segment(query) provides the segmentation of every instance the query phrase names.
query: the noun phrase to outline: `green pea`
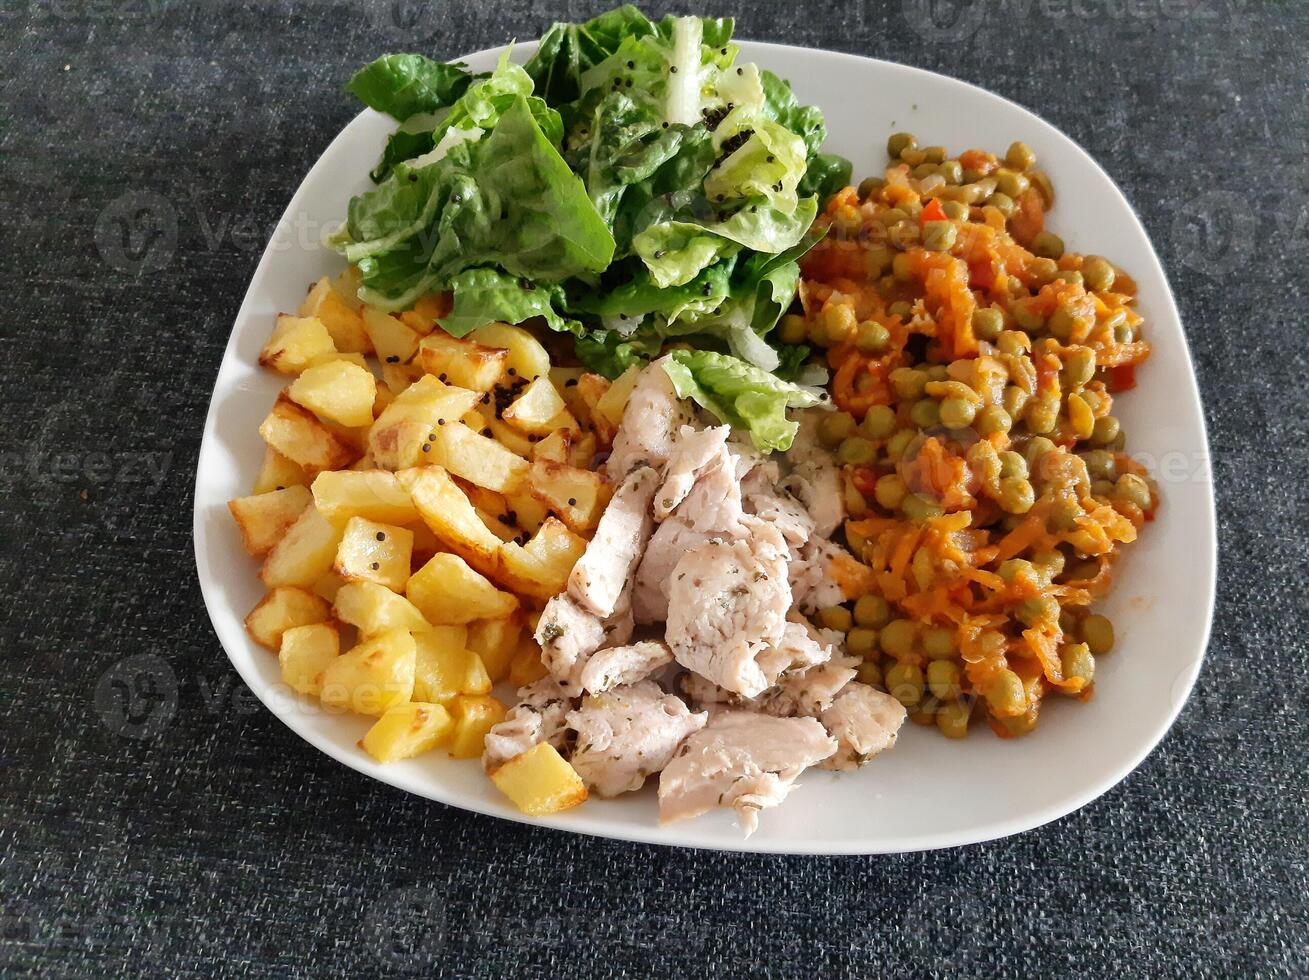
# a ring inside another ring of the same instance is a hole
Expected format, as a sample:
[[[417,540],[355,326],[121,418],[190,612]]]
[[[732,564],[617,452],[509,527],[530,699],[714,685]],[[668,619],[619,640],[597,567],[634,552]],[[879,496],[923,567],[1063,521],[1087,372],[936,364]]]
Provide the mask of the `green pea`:
[[[1063,240],[1058,236],[1048,231],[1040,231],[1032,241],[1031,251],[1038,256],[1057,259],[1064,254],[1065,248]]]
[[[912,314],[912,305],[906,301],[897,301],[890,304],[887,309],[888,314],[892,316],[901,318],[902,320],[910,318]]]
[[[1007,385],[1003,391],[1001,403],[1006,413],[1013,419],[1019,417],[1030,398],[1027,392],[1017,385]]]
[[[1021,714],[1027,707],[1027,695],[1021,680],[1015,672],[1003,667],[993,675],[986,687],[985,697],[993,713],[999,717]]]
[[[951,701],[942,705],[936,715],[936,724],[939,731],[946,737],[952,739],[961,739],[967,736],[970,713],[969,706],[960,701]]]
[[[1043,436],[1039,436],[1029,440],[1026,447],[1025,454],[1029,469],[1039,472],[1039,460],[1047,454],[1056,451],[1056,446],[1051,440]]]
[[[958,160],[945,160],[940,165],[937,172],[944,178],[947,184],[956,185],[961,184],[963,177],[963,168],[961,164]]]
[[[854,623],[851,611],[843,606],[832,606],[820,610],[817,616],[820,625],[827,629],[831,629],[844,633],[848,633]]]
[[[1098,411],[1102,402],[1100,395],[1095,390],[1086,389],[1081,392],[1081,396],[1089,408],[1094,412]]]
[[[1081,506],[1076,500],[1061,496],[1052,501],[1047,519],[1049,527],[1056,531],[1069,531],[1077,527],[1077,520],[1082,514]]]
[[[1032,185],[1037,188],[1042,197],[1045,210],[1049,210],[1055,205],[1055,194],[1053,186],[1047,175],[1043,172],[1038,170],[1030,170],[1027,175]]]
[[[880,646],[884,653],[891,657],[900,658],[906,657],[912,653],[917,633],[917,627],[913,621],[905,619],[892,619],[882,628],[879,637]]]
[[[974,334],[980,339],[992,341],[999,337],[1004,325],[1004,319],[1001,311],[993,307],[977,308],[972,315],[971,324]]]
[[[930,662],[927,667],[926,678],[929,687],[933,695],[944,700],[950,700],[958,697],[961,690],[960,682],[961,672],[957,662],[941,659]]]
[[[1114,629],[1111,621],[1103,615],[1095,614],[1086,617],[1081,623],[1080,634],[1083,641],[1092,653],[1098,656],[1108,653],[1113,648],[1115,640]]]
[[[986,203],[991,206],[996,208],[1006,219],[1011,218],[1017,212],[1017,205],[1013,198],[1001,191],[997,191],[988,199]]]
[[[1097,256],[1087,257],[1083,263],[1082,270],[1087,288],[1093,291],[1100,292],[1111,290],[1117,276],[1113,267],[1107,260]]]
[[[1084,278],[1082,272],[1075,270],[1061,270],[1056,277],[1062,281],[1079,285],[1083,284]]]
[[[997,433],[1008,432],[1012,426],[1012,418],[1004,408],[998,405],[990,405],[977,412],[974,421],[974,428],[980,436],[988,436]]]
[[[890,334],[886,327],[877,321],[862,321],[858,326],[856,336],[856,347],[862,353],[870,355],[884,353],[890,341]]]
[[[1106,450],[1093,450],[1082,455],[1083,460],[1087,468],[1088,474],[1093,480],[1116,480],[1116,461],[1114,455]]]
[[[947,365],[937,363],[929,365],[925,368],[929,381],[944,381],[949,379],[949,373]]]
[[[888,692],[907,707],[917,706],[923,697],[925,688],[924,677],[921,668],[913,664],[898,663],[885,671],[885,681]]]
[[[894,257],[892,263],[892,274],[895,280],[903,282],[912,279],[912,261],[906,253],[902,252],[898,252]],[[900,224],[894,227],[900,227]]]
[[[917,147],[916,139],[912,134],[905,132],[897,132],[889,137],[887,147],[888,156],[892,159],[900,157],[906,149],[913,149]]]
[[[1095,498],[1107,499],[1111,497],[1114,489],[1114,482],[1109,479],[1094,479],[1091,485],[1091,493]]]
[[[854,608],[854,620],[859,626],[875,628],[880,628],[890,621],[890,608],[885,599],[880,596],[869,594],[860,597],[856,602]]]
[[[1007,150],[1005,160],[1008,166],[1016,170],[1023,171],[1030,169],[1036,162],[1035,154],[1028,145],[1020,141],[1015,141]]]
[[[1053,259],[1039,257],[1028,263],[1027,271],[1034,277],[1038,284],[1044,285],[1054,280],[1057,276],[1059,271],[1057,263]]]
[[[1037,716],[1035,712],[1029,710],[1021,714],[997,719],[999,723],[1010,735],[1017,736],[1029,734],[1036,726]]]
[[[867,199],[876,195],[885,185],[885,180],[874,177],[869,177],[861,181],[857,189],[858,194],[861,199]]]
[[[1024,331],[1035,332],[1044,329],[1046,321],[1045,316],[1037,310],[1024,298],[1010,302],[1009,311],[1016,324]]]
[[[869,408],[860,426],[860,430],[867,438],[880,441],[890,436],[895,430],[897,423],[895,413],[889,406],[881,405],[876,405]]]
[[[1035,567],[1031,561],[1024,559],[1013,558],[1003,561],[997,572],[1007,583],[1011,584],[1020,579],[1031,580],[1035,578]]]
[[[942,208],[947,217],[952,220],[961,221],[968,217],[969,211],[968,207],[959,201],[946,201],[942,204]]]
[[[922,227],[923,239],[923,247],[931,251],[947,251],[954,245],[957,233],[956,225],[947,220],[927,221]]]
[[[1111,444],[1120,433],[1120,424],[1117,418],[1111,415],[1106,415],[1096,419],[1091,439],[1094,444],[1102,445]]]
[[[1086,347],[1077,347],[1070,352],[1065,359],[1063,371],[1065,380],[1070,388],[1083,387],[1093,379],[1096,368],[1095,352],[1090,348]]]
[[[913,167],[910,174],[915,178],[920,180],[926,177],[931,176],[937,173],[937,165],[933,162],[929,161],[925,161]]]
[[[931,398],[924,398],[915,402],[911,408],[910,417],[914,424],[921,429],[930,428],[940,423],[941,419],[939,402]]]
[[[1047,582],[1051,581],[1062,573],[1066,563],[1066,559],[1063,553],[1057,550],[1038,552],[1032,557],[1033,564],[1043,572],[1043,576]]]
[[[916,522],[921,522],[933,518],[942,516],[944,512],[939,504],[919,494],[914,493],[906,496],[901,504],[901,509],[907,519]]]
[[[1028,473],[1027,462],[1021,454],[1011,450],[1007,450],[999,453],[1000,469],[1001,479],[1015,477],[1027,478]]]
[[[1066,680],[1078,679],[1082,681],[1082,690],[1093,681],[1095,670],[1095,659],[1087,643],[1075,643],[1064,646],[1060,652],[1061,668]]]
[[[1023,514],[1028,512],[1035,503],[1035,493],[1032,484],[1026,479],[1018,477],[1011,477],[1000,480],[998,505],[1009,514]]]
[[[891,436],[886,445],[886,453],[891,460],[898,461],[918,434],[912,429],[901,429]]]
[[[1024,421],[1030,432],[1037,433],[1047,433],[1053,430],[1058,421],[1059,401],[1042,397],[1031,400],[1024,409]]]
[[[977,414],[977,409],[973,402],[963,397],[951,396],[941,401],[939,409],[939,417],[942,424],[951,429],[960,429],[970,426]]]
[[[832,412],[823,417],[818,427],[819,440],[828,448],[835,448],[854,432],[855,420],[849,412]]]
[[[1009,170],[1001,169],[995,174],[997,190],[1011,198],[1016,198],[1024,194],[1030,185],[1028,178],[1022,174]]]
[[[867,627],[860,626],[849,630],[847,637],[847,648],[851,654],[864,658],[868,657],[877,650],[877,630]]]
[[[893,511],[899,509],[907,493],[907,488],[902,478],[895,474],[889,474],[879,478],[874,488],[874,495],[878,504],[887,510]]]
[[[1124,344],[1133,342],[1135,338],[1135,329],[1124,320],[1115,324],[1114,329],[1114,335],[1116,342]]]
[[[879,214],[878,219],[888,228],[905,220],[910,216],[904,209],[896,207],[887,209]]]
[[[843,464],[852,465],[866,465],[872,462],[876,457],[877,451],[875,446],[871,441],[860,436],[850,436],[842,441],[837,450],[837,457]]]
[[[1142,477],[1129,473],[1119,477],[1114,487],[1114,497],[1118,499],[1132,503],[1143,511],[1148,511],[1152,504],[1152,495],[1149,485]]]
[[[1068,307],[1062,303],[1057,306],[1047,322],[1047,327],[1051,335],[1062,342],[1068,341],[1071,337],[1077,324],[1077,319]]]
[[[930,146],[924,148],[925,159],[929,162],[935,164],[940,164],[944,162],[946,155],[946,151],[944,147],[938,146]]]
[[[892,264],[895,253],[888,245],[879,244],[869,248],[865,254],[864,259],[865,272],[871,278],[880,278]]]
[[[864,661],[857,667],[857,679],[862,683],[872,686],[881,686],[883,682],[883,675],[879,664],[875,660],[869,659]]]
[[[955,632],[951,627],[931,627],[924,630],[922,635],[924,651],[934,660],[953,657],[956,653]]]

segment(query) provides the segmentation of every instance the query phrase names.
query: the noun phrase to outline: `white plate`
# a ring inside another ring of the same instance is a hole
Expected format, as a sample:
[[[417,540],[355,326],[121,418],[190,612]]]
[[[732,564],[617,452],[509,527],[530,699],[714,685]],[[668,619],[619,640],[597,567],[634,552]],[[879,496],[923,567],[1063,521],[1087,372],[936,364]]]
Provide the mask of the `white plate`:
[[[784,806],[763,813],[759,832],[744,841],[727,812],[660,827],[653,787],[615,801],[595,801],[537,824],[576,832],[666,844],[736,850],[813,853],[903,852],[978,842],[1030,829],[1067,814],[1108,790],[1137,766],[1167,730],[1190,692],[1206,646],[1214,599],[1216,533],[1201,405],[1181,325],[1167,282],[1145,233],[1121,192],[1085,152],[1034,114],[980,89],[923,70],[842,54],[743,41],[741,55],[791,80],[801,101],[822,107],[831,133],[826,147],[855,161],[855,179],[884,167],[886,137],[895,130],[911,130],[925,143],[1000,151],[1017,138],[1031,145],[1060,195],[1050,223],[1074,251],[1104,254],[1131,272],[1140,285],[1139,306],[1155,353],[1139,373],[1140,387],[1115,403],[1133,451],[1145,455],[1162,484],[1162,508],[1121,564],[1120,578],[1103,609],[1117,625],[1118,647],[1100,660],[1094,698],[1086,704],[1052,697],[1033,737],[1002,742],[980,724],[964,742],[947,742],[935,732],[907,724],[897,747],[854,775],[810,771]],[[197,563],[203,594],[220,641],[246,684],[286,725],[316,747],[358,771],[420,796],[507,819],[523,819],[472,763],[450,761],[439,753],[389,766],[378,765],[356,747],[368,720],[324,713],[281,686],[276,658],[249,641],[241,620],[261,596],[256,564],[243,552],[224,502],[249,492],[264,450],[257,430],[282,381],[257,366],[257,355],[278,311],[295,310],[311,281],[341,269],[341,259],[316,244],[323,230],[340,220],[352,195],[362,190],[393,123],[365,110],[333,141],[300,186],[259,265],[237,318],[215,386],[198,463],[194,524]],[[474,71],[493,68],[498,49],[466,58]],[[514,59],[528,57],[536,45],[521,44]]]

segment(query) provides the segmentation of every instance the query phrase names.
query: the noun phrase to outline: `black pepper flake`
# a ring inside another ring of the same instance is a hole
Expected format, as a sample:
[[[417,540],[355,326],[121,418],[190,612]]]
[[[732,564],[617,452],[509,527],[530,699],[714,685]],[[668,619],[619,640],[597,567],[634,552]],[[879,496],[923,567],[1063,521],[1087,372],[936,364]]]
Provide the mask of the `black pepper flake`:
[[[670,124],[666,121],[662,123],[662,128],[666,128],[665,129],[669,128]]]
[[[508,369],[507,374],[511,377],[515,377],[517,372],[516,373],[516,369],[512,367]]]
[[[635,68],[635,62],[630,60],[627,62],[627,66],[630,70]]]
[[[447,382],[448,378],[447,373],[443,373],[439,375],[439,380],[443,383]]]
[[[488,437],[492,436],[492,430],[489,426],[482,429],[482,435]]]
[[[375,536],[377,541],[384,541],[386,536],[384,532],[378,531]]]
[[[770,154],[766,157],[767,163],[771,163],[775,162],[775,156]]]
[[[513,526],[515,522],[508,514],[500,514],[496,519],[501,523],[507,526]]]
[[[530,434],[527,438],[530,443],[538,442],[541,438],[541,436],[534,434]]]
[[[435,441],[437,435],[433,432],[430,432],[426,440],[430,442]]]
[[[430,451],[431,447],[431,443],[424,443],[421,450],[425,453]]]
[[[535,287],[531,280],[524,277],[519,280],[520,288],[526,291],[532,291]]]
[[[279,491],[285,489],[285,486],[281,485],[279,485],[274,488]]]
[[[446,421],[444,418],[439,418],[437,421],[438,426],[444,426]]]
[[[567,502],[569,506],[576,506],[577,502],[576,497],[570,497]]]
[[[371,570],[377,570],[380,568],[380,564],[377,562],[372,562],[370,566]]]
[[[458,193],[456,193],[451,196],[451,202],[455,204],[461,204],[463,200],[462,195]]]
[[[408,178],[411,183],[417,182],[418,178],[416,174],[410,174]]]
[[[739,67],[735,70],[738,75],[743,75],[743,68]]]
[[[703,294],[707,296],[711,295],[712,291],[712,284],[707,282],[703,285]]]
[[[491,396],[489,392],[483,394],[480,400],[482,404],[489,404],[491,400]]]
[[[386,362],[391,364],[398,363],[400,359],[398,355],[391,355],[386,358]]]
[[[724,47],[720,50],[720,54],[726,56],[728,53],[728,47]]]
[[[565,387],[575,387],[578,383],[578,378],[570,378],[565,381]]]
[[[676,74],[678,71],[677,65],[676,67],[675,65],[670,67],[670,73]]]
[[[657,260],[662,258],[665,254],[664,250],[656,250],[653,257]],[[626,319],[626,317],[623,318]]]

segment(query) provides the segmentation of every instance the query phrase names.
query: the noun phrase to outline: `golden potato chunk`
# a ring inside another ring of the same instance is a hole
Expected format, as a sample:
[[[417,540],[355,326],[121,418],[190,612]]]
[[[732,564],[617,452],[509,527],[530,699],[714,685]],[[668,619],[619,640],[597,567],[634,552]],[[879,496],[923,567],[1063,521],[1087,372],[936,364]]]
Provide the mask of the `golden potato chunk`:
[[[531,493],[559,516],[570,529],[579,532],[594,530],[609,498],[609,486],[597,472],[576,468],[570,465],[537,458],[532,464],[528,481]]]
[[[484,325],[470,332],[467,339],[490,348],[497,348],[506,351],[507,357],[504,365],[506,374],[512,378],[523,378],[531,381],[542,375],[548,375],[550,368],[549,354],[541,343],[527,330],[520,326],[497,322]]]
[[[516,525],[529,534],[534,534],[550,515],[548,507],[537,498],[531,494],[530,489],[526,489],[506,497],[506,502],[514,516]]]
[[[468,632],[463,627],[434,627],[431,631],[414,634],[416,650],[414,698],[418,700],[436,703],[446,703],[461,694],[485,694],[491,690],[492,682],[480,657],[463,645]]]
[[[347,582],[368,581],[401,592],[409,578],[413,536],[409,530],[394,525],[375,522],[356,516],[348,522],[338,549],[333,570]]]
[[[260,573],[261,580],[269,587],[288,585],[310,588],[331,569],[343,531],[328,523],[315,507],[307,507],[268,553]]]
[[[587,799],[587,790],[581,778],[568,762],[548,742],[542,742],[505,763],[493,772],[490,777],[500,791],[526,815],[539,816],[557,813],[578,805]]]
[[[386,470],[334,471],[321,473],[314,479],[311,488],[314,502],[320,512],[331,524],[343,526],[353,518],[359,517],[390,524],[403,525],[413,523],[421,518],[409,494],[400,484],[394,473]]]
[[[376,380],[369,370],[347,359],[336,358],[320,362],[306,368],[288,388],[288,398],[322,418],[351,428],[371,425],[374,420],[372,411],[376,393]]]
[[[329,571],[317,580],[311,590],[330,603],[334,603],[337,595],[345,583],[343,579],[333,571]]]
[[[323,674],[340,653],[339,632],[335,624],[324,622],[289,628],[283,632],[278,654],[283,682],[297,692],[317,697],[321,691]]]
[[[312,495],[305,487],[298,485],[229,501],[228,508],[239,529],[244,547],[252,556],[263,557],[271,550],[312,501]]]
[[[586,549],[586,540],[571,532],[563,523],[549,516],[526,545],[520,546],[510,541],[500,544],[501,579],[516,591],[544,600],[564,591],[570,571]]]
[[[362,312],[365,329],[378,358],[385,364],[408,363],[416,354],[421,336],[396,317],[366,306]]]
[[[547,460],[565,464],[570,462],[571,457],[572,437],[569,431],[564,429],[552,431],[533,447],[532,460]]]
[[[247,616],[244,622],[247,631],[255,642],[273,651],[278,651],[285,631],[295,627],[321,623],[327,620],[329,615],[329,605],[317,595],[304,589],[293,587],[278,587],[269,591]]]
[[[487,528],[466,495],[453,481],[448,472],[438,465],[399,471],[396,475],[402,487],[408,491],[424,522],[442,545],[461,557],[470,565],[487,575],[495,575],[498,569],[498,555],[502,540]]]
[[[493,683],[498,683],[508,676],[511,661],[516,651],[524,622],[519,614],[499,619],[475,621],[467,626],[466,646],[480,657],[488,675]]]
[[[416,633],[433,629],[420,612],[409,600],[385,587],[372,582],[351,582],[343,585],[336,593],[333,606],[334,615],[342,621],[356,627],[362,636],[369,638],[392,630],[401,629]]]
[[[418,349],[418,359],[425,372],[447,383],[480,392],[488,391],[495,386],[504,373],[508,352],[487,347],[468,339],[455,338],[437,329],[422,339]]]
[[[603,416],[598,416],[596,408],[600,400],[607,392],[611,383],[599,374],[588,373],[583,375],[578,379],[575,398],[570,404],[570,408],[578,418],[583,419],[596,433],[605,444],[611,443],[614,430]]]
[[[433,625],[464,625],[479,619],[501,618],[510,615],[518,608],[519,602],[514,595],[500,590],[489,580],[474,570],[459,556],[448,553],[438,553],[411,577],[406,587],[407,597]]]
[[[302,317],[279,313],[273,333],[260,351],[259,364],[285,374],[298,374],[317,358],[336,351],[331,335],[321,321],[314,317]]]
[[[362,455],[352,444],[323,422],[312,412],[295,403],[284,393],[280,394],[273,408],[260,426],[259,433],[269,446],[311,474],[326,470],[343,469]]]
[[[413,757],[427,752],[446,741],[454,730],[454,721],[444,707],[438,704],[418,702],[397,705],[387,710],[369,730],[358,744],[379,762],[387,763]]]
[[[297,464],[280,453],[272,447],[266,445],[263,462],[252,491],[255,495],[298,485],[308,486],[312,478]]]
[[[491,695],[459,695],[451,701],[449,708],[455,723],[450,743],[450,757],[460,759],[478,758],[482,755],[486,733],[507,715],[507,707]]]
[[[300,315],[317,317],[328,331],[337,350],[345,352],[369,353],[372,349],[360,315],[333,287],[327,278],[323,277],[310,290],[299,310]]]
[[[610,384],[595,402],[593,408],[593,421],[597,430],[610,433],[605,441],[612,441],[612,436],[620,425],[628,401],[640,375],[641,369],[633,365]]]
[[[528,475],[530,463],[495,440],[480,434],[463,425],[446,425],[438,430],[431,446],[431,462],[442,466],[452,474],[479,486],[503,493],[514,492]]]
[[[529,634],[521,637],[509,666],[508,677],[510,684],[516,688],[528,685],[546,676],[548,670],[543,662],[540,647]]]
[[[323,674],[320,697],[324,704],[361,714],[379,716],[395,705],[409,701],[412,695],[415,673],[415,642],[408,631],[394,630],[364,641],[330,663]]]
[[[553,431],[552,422],[568,411],[565,402],[547,376],[541,376],[534,379],[502,413],[503,419],[520,431],[528,434],[543,435]]]
[[[453,425],[472,408],[480,395],[471,390],[445,385],[436,378],[425,375],[397,395],[394,401],[383,410],[371,427],[368,440],[369,448],[379,467],[391,470],[398,470],[430,462],[428,454],[424,452],[433,433],[446,426]]]

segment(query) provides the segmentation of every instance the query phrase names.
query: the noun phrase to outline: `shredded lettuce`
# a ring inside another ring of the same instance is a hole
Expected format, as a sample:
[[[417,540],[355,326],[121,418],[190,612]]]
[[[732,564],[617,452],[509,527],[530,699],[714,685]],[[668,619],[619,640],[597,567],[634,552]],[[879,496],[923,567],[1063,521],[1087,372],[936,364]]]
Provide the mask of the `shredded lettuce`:
[[[389,115],[402,122],[419,113],[432,112],[450,105],[467,89],[472,78],[462,65],[436,62],[418,54],[392,54],[381,57],[356,73],[346,86],[349,91],[371,108]]]

